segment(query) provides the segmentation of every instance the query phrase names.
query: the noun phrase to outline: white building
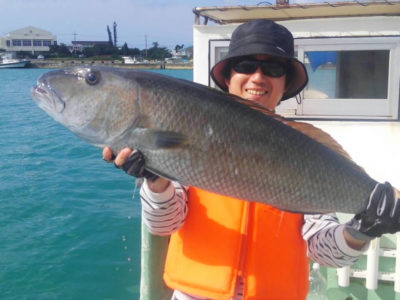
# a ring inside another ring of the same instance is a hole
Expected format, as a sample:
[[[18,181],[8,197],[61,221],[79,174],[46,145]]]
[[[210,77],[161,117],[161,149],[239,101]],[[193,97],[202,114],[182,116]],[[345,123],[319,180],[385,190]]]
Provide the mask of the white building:
[[[8,33],[4,36],[0,38],[0,48],[10,52],[21,51],[28,51],[32,52],[43,51],[49,51],[49,46],[57,44],[57,40],[55,36],[49,32],[32,26],[23,28]]]
[[[90,48],[96,46],[96,45],[101,46],[108,46],[110,45],[109,41],[71,41],[72,45],[67,46],[71,53],[72,53],[76,51],[82,52],[85,48]]]

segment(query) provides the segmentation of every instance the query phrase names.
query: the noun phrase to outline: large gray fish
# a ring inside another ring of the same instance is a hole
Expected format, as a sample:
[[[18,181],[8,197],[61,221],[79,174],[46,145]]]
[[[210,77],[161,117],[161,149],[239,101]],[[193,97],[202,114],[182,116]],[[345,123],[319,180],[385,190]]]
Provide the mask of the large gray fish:
[[[86,141],[99,147],[110,146],[116,152],[126,146],[140,150],[146,158],[146,168],[155,173],[191,186],[195,186],[214,192],[247,200],[269,204],[284,210],[307,213],[336,211],[354,213],[358,211],[377,183],[350,160],[328,146],[316,141],[318,133],[312,139],[299,123],[290,124],[267,113],[260,107],[247,101],[192,82],[168,77],[149,72],[101,67],[74,67],[68,69],[52,71],[41,76],[36,87],[32,89],[31,93],[37,104],[51,116]]]

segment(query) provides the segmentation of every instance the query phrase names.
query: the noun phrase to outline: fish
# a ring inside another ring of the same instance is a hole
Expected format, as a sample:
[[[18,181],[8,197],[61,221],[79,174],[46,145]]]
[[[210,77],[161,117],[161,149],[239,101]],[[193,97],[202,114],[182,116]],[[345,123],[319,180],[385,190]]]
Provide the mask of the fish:
[[[140,150],[145,158],[146,170],[187,186],[193,186],[219,194],[249,201],[267,204],[285,211],[300,213],[324,213],[333,212],[356,213],[360,211],[377,183],[359,166],[351,160],[342,148],[325,133],[309,124],[287,120],[251,101],[243,99],[204,85],[151,72],[120,68],[89,66],[77,66],[69,68],[51,71],[40,76],[36,85],[31,90],[31,96],[38,106],[55,120],[92,145],[102,148],[109,145],[115,154],[124,147]]]

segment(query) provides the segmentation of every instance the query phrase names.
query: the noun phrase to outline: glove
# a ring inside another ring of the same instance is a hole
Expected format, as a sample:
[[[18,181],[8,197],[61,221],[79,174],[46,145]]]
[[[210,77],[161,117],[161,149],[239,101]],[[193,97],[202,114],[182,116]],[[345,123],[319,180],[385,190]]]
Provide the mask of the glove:
[[[139,151],[134,149],[126,161],[120,166],[115,165],[117,166],[115,167],[122,169],[128,174],[137,178],[145,178],[153,182],[159,177],[149,171],[145,170],[145,160],[143,154]]]
[[[346,229],[352,237],[359,240],[368,241],[387,233],[394,233],[400,230],[400,199],[395,198],[394,191],[390,183],[386,182],[385,184],[377,184],[366,202],[362,211],[354,216],[346,225]]]

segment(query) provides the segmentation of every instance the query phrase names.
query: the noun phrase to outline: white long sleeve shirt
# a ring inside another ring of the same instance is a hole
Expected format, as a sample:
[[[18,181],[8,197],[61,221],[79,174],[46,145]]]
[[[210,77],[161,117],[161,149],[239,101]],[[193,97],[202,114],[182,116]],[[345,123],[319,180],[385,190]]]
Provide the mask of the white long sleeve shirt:
[[[308,256],[314,261],[322,265],[332,267],[341,267],[355,263],[362,253],[349,247],[344,238],[343,232],[345,225],[339,223],[338,219],[335,214],[318,214],[314,215],[304,215],[304,224],[302,230],[302,235],[308,246]],[[155,235],[168,235],[178,230],[184,222],[187,214],[187,199],[186,188],[176,182],[172,182],[163,193],[153,193],[149,188],[145,179],[140,191],[144,221],[150,232]],[[172,299],[181,300],[192,300],[205,299],[184,294],[176,290]],[[238,279],[237,293],[233,299],[241,299],[241,293],[243,282]]]

